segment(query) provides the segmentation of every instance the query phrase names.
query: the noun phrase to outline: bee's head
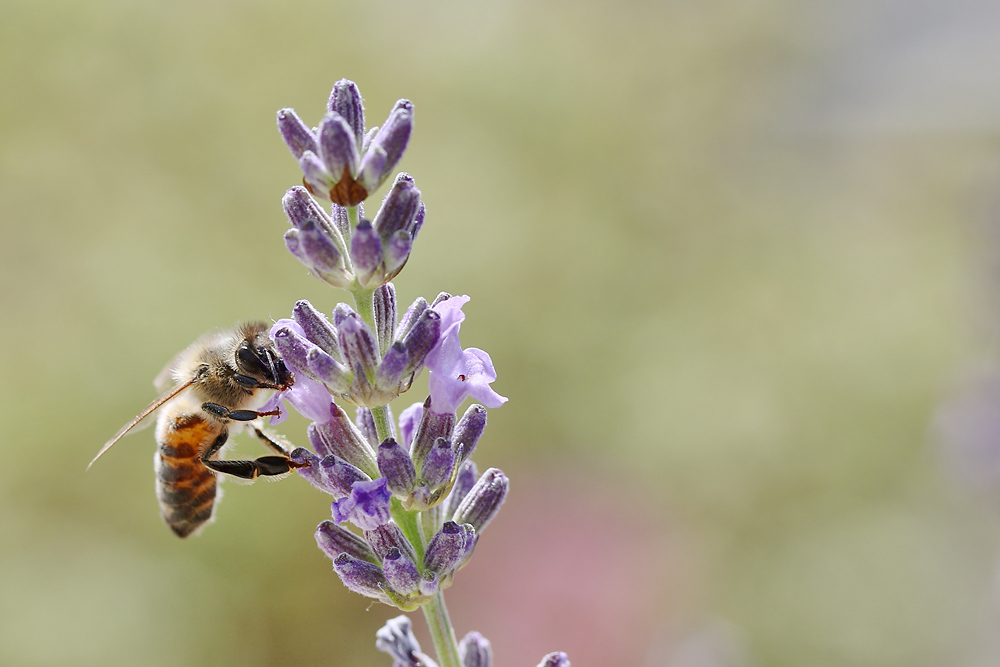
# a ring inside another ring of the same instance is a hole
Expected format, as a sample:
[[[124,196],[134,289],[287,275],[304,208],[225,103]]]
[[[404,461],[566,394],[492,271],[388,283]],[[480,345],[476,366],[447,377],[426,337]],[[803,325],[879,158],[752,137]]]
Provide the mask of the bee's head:
[[[235,349],[235,363],[236,373],[233,380],[249,389],[264,388],[285,389],[292,385],[294,380],[292,373],[288,370],[284,362],[278,355],[273,343],[268,336],[266,326],[261,323],[248,328]]]

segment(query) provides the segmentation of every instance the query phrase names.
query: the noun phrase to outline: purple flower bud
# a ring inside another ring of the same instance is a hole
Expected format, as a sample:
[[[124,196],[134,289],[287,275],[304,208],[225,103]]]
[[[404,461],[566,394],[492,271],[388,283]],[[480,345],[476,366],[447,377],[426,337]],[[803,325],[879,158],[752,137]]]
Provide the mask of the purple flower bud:
[[[328,354],[338,358],[340,354],[338,346],[336,330],[325,316],[312,306],[308,300],[299,300],[293,308],[292,319],[301,326],[306,338]]]
[[[319,150],[319,155],[331,176],[334,185],[344,178],[356,178],[359,161],[358,146],[352,129],[342,116],[335,112],[329,112],[320,123],[318,136]]]
[[[308,368],[307,357],[310,350],[318,348],[310,342],[287,326],[283,326],[274,330],[272,337],[276,348],[287,366],[291,367],[294,372],[311,376],[311,372]]]
[[[340,406],[331,401],[329,409],[330,417],[326,423],[311,424],[307,432],[316,452],[324,456],[331,454],[338,456],[361,470],[371,477],[377,477],[378,473],[374,450]]]
[[[428,453],[438,438],[450,440],[455,420],[454,414],[439,414],[430,410],[430,397],[425,401],[420,423],[416,431],[411,449],[411,455],[416,467],[420,469]]]
[[[388,585],[383,572],[381,568],[374,564],[357,558],[347,553],[342,553],[334,561],[334,569],[346,587],[351,590],[362,595],[378,599],[388,604],[388,599],[383,592],[383,588]]]
[[[402,99],[397,102],[386,121],[371,140],[368,152],[379,150],[383,151],[386,155],[378,183],[368,187],[369,191],[374,190],[394,168],[405,150],[412,129],[413,119],[413,104],[408,100]]]
[[[319,221],[319,228],[329,230],[331,236],[335,236],[333,222],[324,210],[313,198],[306,189],[300,186],[294,186],[287,191],[282,200],[283,209],[290,223],[297,228],[307,221]]]
[[[440,317],[433,309],[427,308],[422,313],[419,319],[408,331],[402,341],[406,348],[409,355],[408,364],[405,373],[413,372],[421,367],[431,350],[433,350],[439,339],[441,326]]]
[[[358,407],[356,411],[355,424],[358,429],[364,436],[370,445],[374,447],[378,440],[377,432],[373,416],[371,410],[365,407]]]
[[[443,576],[452,572],[463,562],[468,553],[469,544],[474,538],[475,532],[470,525],[459,525],[452,521],[447,521],[429,543],[424,556],[424,568]]]
[[[487,421],[487,412],[485,406],[474,404],[469,407],[456,425],[452,439],[455,445],[457,456],[460,462],[469,459],[485,429]]]
[[[328,486],[334,491],[333,495],[342,498],[351,494],[355,482],[370,482],[371,478],[357,468],[338,456],[329,453],[319,463],[319,468]]]
[[[350,531],[337,525],[329,519],[319,524],[315,533],[315,537],[319,547],[331,560],[335,560],[341,553],[346,553],[355,558],[377,564],[376,555],[364,540]]]
[[[460,503],[454,515],[454,521],[463,524],[468,523],[472,525],[477,534],[481,534],[485,528],[498,512],[509,490],[509,479],[498,469],[490,467]]]
[[[378,558],[383,559],[391,549],[396,549],[411,560],[416,559],[416,553],[412,545],[397,525],[390,521],[371,530],[365,530],[365,538]]]
[[[467,634],[460,642],[458,647],[460,659],[462,663],[462,667],[492,667],[493,657],[491,646],[489,641],[484,638],[480,633],[474,631]]]
[[[361,95],[357,86],[354,82],[346,79],[342,79],[335,83],[328,102],[328,111],[338,113],[353,130],[356,144],[360,147],[365,134],[365,123],[364,112]]]
[[[393,438],[388,438],[379,446],[377,456],[379,471],[386,480],[390,491],[398,497],[405,498],[412,492],[416,479],[416,471],[409,455]]]
[[[316,139],[309,127],[304,123],[292,109],[287,108],[278,111],[277,118],[278,129],[293,155],[297,159],[301,158],[305,151],[310,151],[315,154],[319,152]]]
[[[402,343],[396,342],[391,345],[379,366],[376,374],[375,383],[377,387],[386,391],[398,390],[401,381],[408,366],[409,354]]]
[[[298,159],[300,169],[303,173],[305,183],[309,188],[311,193],[324,199],[330,199],[329,193],[333,185],[333,180],[321,158],[316,154],[311,151],[307,151]]]
[[[363,530],[371,530],[390,521],[390,503],[391,495],[386,486],[386,480],[382,478],[369,482],[359,481],[352,484],[351,496],[333,502],[331,508],[334,521],[339,524],[347,519]]]
[[[374,192],[384,180],[384,175],[388,175],[388,171],[385,167],[389,157],[382,146],[371,146],[367,143],[360,163],[358,181],[368,192]],[[369,133],[366,140],[375,134]],[[372,129],[377,131],[377,127]]]
[[[289,458],[296,463],[309,463],[309,466],[296,469],[298,474],[304,478],[314,487],[326,493],[333,495],[335,490],[330,487],[329,483],[320,467],[320,458],[305,448],[298,447],[291,452]]]
[[[394,340],[394,333],[397,317],[397,305],[395,291],[392,283],[387,282],[375,290],[373,297],[373,306],[378,337],[381,349],[386,349],[390,342]]]
[[[360,368],[366,379],[373,378],[379,361],[378,348],[373,333],[358,315],[352,313],[337,324],[338,332],[338,341],[347,366],[357,374]]]
[[[445,501],[442,505],[441,514],[446,520],[452,520],[457,509],[461,502],[471,490],[474,486],[479,476],[475,463],[471,460],[467,460],[461,465],[454,484],[451,491]]]
[[[438,438],[424,460],[420,472],[421,476],[431,489],[436,489],[449,481],[456,462],[455,451],[449,441],[443,438]]]
[[[542,661],[537,667],[570,667],[570,662],[566,653],[560,652],[554,652],[545,656]]]
[[[421,653],[419,644],[412,631],[412,622],[405,616],[400,616],[388,621],[376,634],[376,648],[392,656],[394,660],[394,667],[438,667]]]
[[[397,327],[394,336],[395,339],[402,340],[420,318],[425,310],[430,307],[424,298],[418,297],[410,306],[404,314]]]
[[[342,325],[345,319],[357,315],[353,309],[348,305],[341,302],[336,305],[333,312],[333,322],[335,327],[339,329]]]
[[[344,266],[343,257],[332,238],[323,230],[317,220],[311,219],[302,222],[298,229],[299,233],[299,242],[301,251],[309,260],[308,266],[324,274],[342,270]]]
[[[329,487],[335,491],[334,495],[340,497],[348,496],[352,493],[354,482],[370,482],[371,478],[359,469],[334,455],[327,455],[319,463],[320,470]]]
[[[348,390],[351,385],[351,376],[348,371],[341,363],[325,352],[317,347],[309,350],[306,357],[307,367],[310,373],[327,387],[329,391],[338,395]]]
[[[355,267],[355,274],[362,285],[367,285],[381,266],[383,259],[382,244],[379,238],[374,232],[370,222],[362,219],[357,226],[351,240],[350,254]]]
[[[385,274],[388,279],[394,278],[399,272],[405,264],[410,254],[412,246],[412,239],[410,233],[405,230],[399,230],[390,236],[383,250],[385,269]]]
[[[388,243],[393,234],[400,230],[405,230],[409,231],[415,219],[420,207],[420,191],[416,188],[412,177],[405,173],[400,173],[396,178],[393,186],[384,199],[378,212],[372,224],[376,232],[384,243]]]
[[[399,419],[399,427],[401,442],[402,446],[409,452],[412,448],[413,436],[420,423],[423,412],[423,403],[414,403],[402,412]]]
[[[393,589],[405,595],[412,594],[418,590],[420,578],[420,573],[414,562],[397,548],[392,547],[384,557],[382,565],[387,581]]]

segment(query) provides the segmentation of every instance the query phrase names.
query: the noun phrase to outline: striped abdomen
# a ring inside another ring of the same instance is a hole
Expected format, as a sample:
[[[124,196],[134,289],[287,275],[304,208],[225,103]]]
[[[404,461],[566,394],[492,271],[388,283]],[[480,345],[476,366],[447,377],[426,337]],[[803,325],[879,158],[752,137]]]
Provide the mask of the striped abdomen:
[[[202,463],[200,457],[217,438],[226,438],[227,430],[223,424],[202,414],[186,412],[175,414],[163,412],[157,425],[158,450],[155,457],[156,489],[162,516],[174,533],[183,538],[191,534],[212,518],[217,494],[217,480],[215,474]]]

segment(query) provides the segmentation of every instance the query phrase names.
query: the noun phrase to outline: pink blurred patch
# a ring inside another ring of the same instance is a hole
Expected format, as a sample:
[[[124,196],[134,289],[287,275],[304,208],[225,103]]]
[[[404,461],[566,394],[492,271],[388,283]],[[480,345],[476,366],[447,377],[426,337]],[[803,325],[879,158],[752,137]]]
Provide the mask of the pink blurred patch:
[[[511,493],[497,518],[486,530],[469,566],[460,571],[446,595],[458,638],[475,629],[491,641],[497,666],[535,666],[549,651],[567,651],[574,667],[645,664],[655,635],[672,634],[690,611],[692,568],[685,548],[662,517],[656,517],[647,500],[606,489],[595,491],[584,479],[568,477],[538,480],[516,473],[512,476]],[[423,623],[416,623],[422,644],[429,646]]]

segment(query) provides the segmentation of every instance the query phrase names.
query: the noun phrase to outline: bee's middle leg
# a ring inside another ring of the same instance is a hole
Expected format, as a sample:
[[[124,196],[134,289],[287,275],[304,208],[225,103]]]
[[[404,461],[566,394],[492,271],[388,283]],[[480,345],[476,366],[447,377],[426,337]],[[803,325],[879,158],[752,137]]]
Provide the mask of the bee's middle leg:
[[[279,410],[267,411],[264,412],[252,410],[232,410],[222,405],[210,402],[202,403],[202,409],[211,414],[222,419],[227,419],[237,421],[252,421],[260,417],[267,416],[275,416],[279,414]]]

